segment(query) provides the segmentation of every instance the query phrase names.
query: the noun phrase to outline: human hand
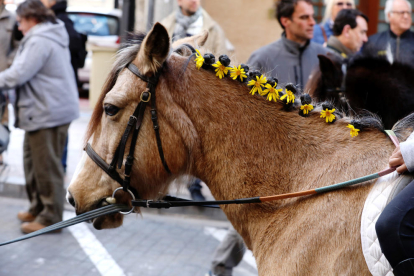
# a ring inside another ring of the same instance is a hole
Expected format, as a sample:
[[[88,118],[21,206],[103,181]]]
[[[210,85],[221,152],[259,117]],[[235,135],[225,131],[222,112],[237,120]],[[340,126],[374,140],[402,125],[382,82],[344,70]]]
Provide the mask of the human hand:
[[[397,146],[395,150],[393,152],[389,160],[389,166],[392,167],[397,167],[396,172],[397,170],[397,173],[401,174],[408,170],[402,155],[400,148],[400,146]]]

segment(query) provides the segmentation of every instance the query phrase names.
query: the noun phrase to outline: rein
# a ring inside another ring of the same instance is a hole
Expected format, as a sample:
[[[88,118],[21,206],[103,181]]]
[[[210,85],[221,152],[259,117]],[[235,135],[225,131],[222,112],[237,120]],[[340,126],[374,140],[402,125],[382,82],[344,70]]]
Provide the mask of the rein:
[[[127,67],[132,73],[144,81],[148,83],[146,89],[141,95],[141,99],[133,114],[130,117],[126,128],[110,164],[108,164],[93,150],[92,146],[88,143],[85,150],[89,157],[104,171],[113,179],[119,183],[123,188],[117,188],[110,197],[105,200],[111,205],[106,206],[87,212],[68,220],[60,222],[29,234],[20,237],[0,244],[1,246],[28,239],[37,236],[96,218],[102,216],[114,214],[119,212],[125,215],[133,212],[135,207],[152,208],[163,208],[193,206],[199,206],[215,208],[220,208],[216,205],[260,203],[303,196],[318,194],[339,189],[375,179],[391,173],[396,170],[396,166],[385,170],[369,175],[340,183],[305,191],[270,196],[245,198],[230,200],[208,201],[194,201],[168,196],[158,201],[140,199],[137,191],[130,186],[130,179],[133,162],[136,143],[146,107],[149,101],[151,101],[151,118],[156,137],[158,150],[161,161],[168,174],[172,174],[165,160],[160,136],[159,129],[155,98],[155,88],[159,80],[160,72],[149,78],[140,73],[138,68],[130,63]],[[122,204],[116,204],[115,196],[116,192],[121,189],[129,193],[132,198],[131,202],[132,208],[128,212],[129,206]],[[129,152],[126,159],[123,180],[115,168],[121,169],[127,140],[132,131],[133,133]],[[394,132],[390,130],[385,130],[387,134],[395,145],[398,146],[399,142]]]

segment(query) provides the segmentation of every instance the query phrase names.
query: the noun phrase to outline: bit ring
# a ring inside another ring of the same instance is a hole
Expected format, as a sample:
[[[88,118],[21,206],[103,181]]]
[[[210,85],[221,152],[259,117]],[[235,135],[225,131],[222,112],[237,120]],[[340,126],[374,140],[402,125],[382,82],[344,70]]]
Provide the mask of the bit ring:
[[[119,213],[124,214],[122,215],[127,215],[133,212],[134,208],[133,206],[132,209],[130,211],[126,212],[119,211]],[[122,189],[124,188],[120,187],[116,189],[115,189],[112,195],[112,197],[113,199],[115,195],[118,190],[124,190]],[[127,191],[131,196],[134,201],[135,199],[135,197],[133,193],[128,189],[127,190]]]

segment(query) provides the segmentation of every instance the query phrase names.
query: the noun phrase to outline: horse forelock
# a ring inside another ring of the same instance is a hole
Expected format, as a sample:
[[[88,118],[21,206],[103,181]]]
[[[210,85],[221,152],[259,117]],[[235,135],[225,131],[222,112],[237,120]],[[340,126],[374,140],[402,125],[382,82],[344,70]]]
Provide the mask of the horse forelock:
[[[116,82],[121,71],[130,63],[135,59],[140,48],[142,42],[147,34],[141,33],[136,34],[129,34],[126,42],[121,45],[120,49],[117,53],[115,62],[105,82],[100,95],[93,111],[88,127],[85,137],[85,143],[89,140],[96,130],[101,120],[103,112],[103,102],[106,95],[114,86]]]

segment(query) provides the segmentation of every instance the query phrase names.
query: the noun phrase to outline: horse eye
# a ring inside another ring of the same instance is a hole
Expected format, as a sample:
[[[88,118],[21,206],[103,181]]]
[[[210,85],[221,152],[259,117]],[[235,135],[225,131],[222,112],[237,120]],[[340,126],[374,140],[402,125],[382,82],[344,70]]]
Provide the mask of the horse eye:
[[[107,115],[109,116],[113,116],[117,114],[120,109],[120,108],[114,105],[109,104],[105,104],[104,106],[104,110]]]

